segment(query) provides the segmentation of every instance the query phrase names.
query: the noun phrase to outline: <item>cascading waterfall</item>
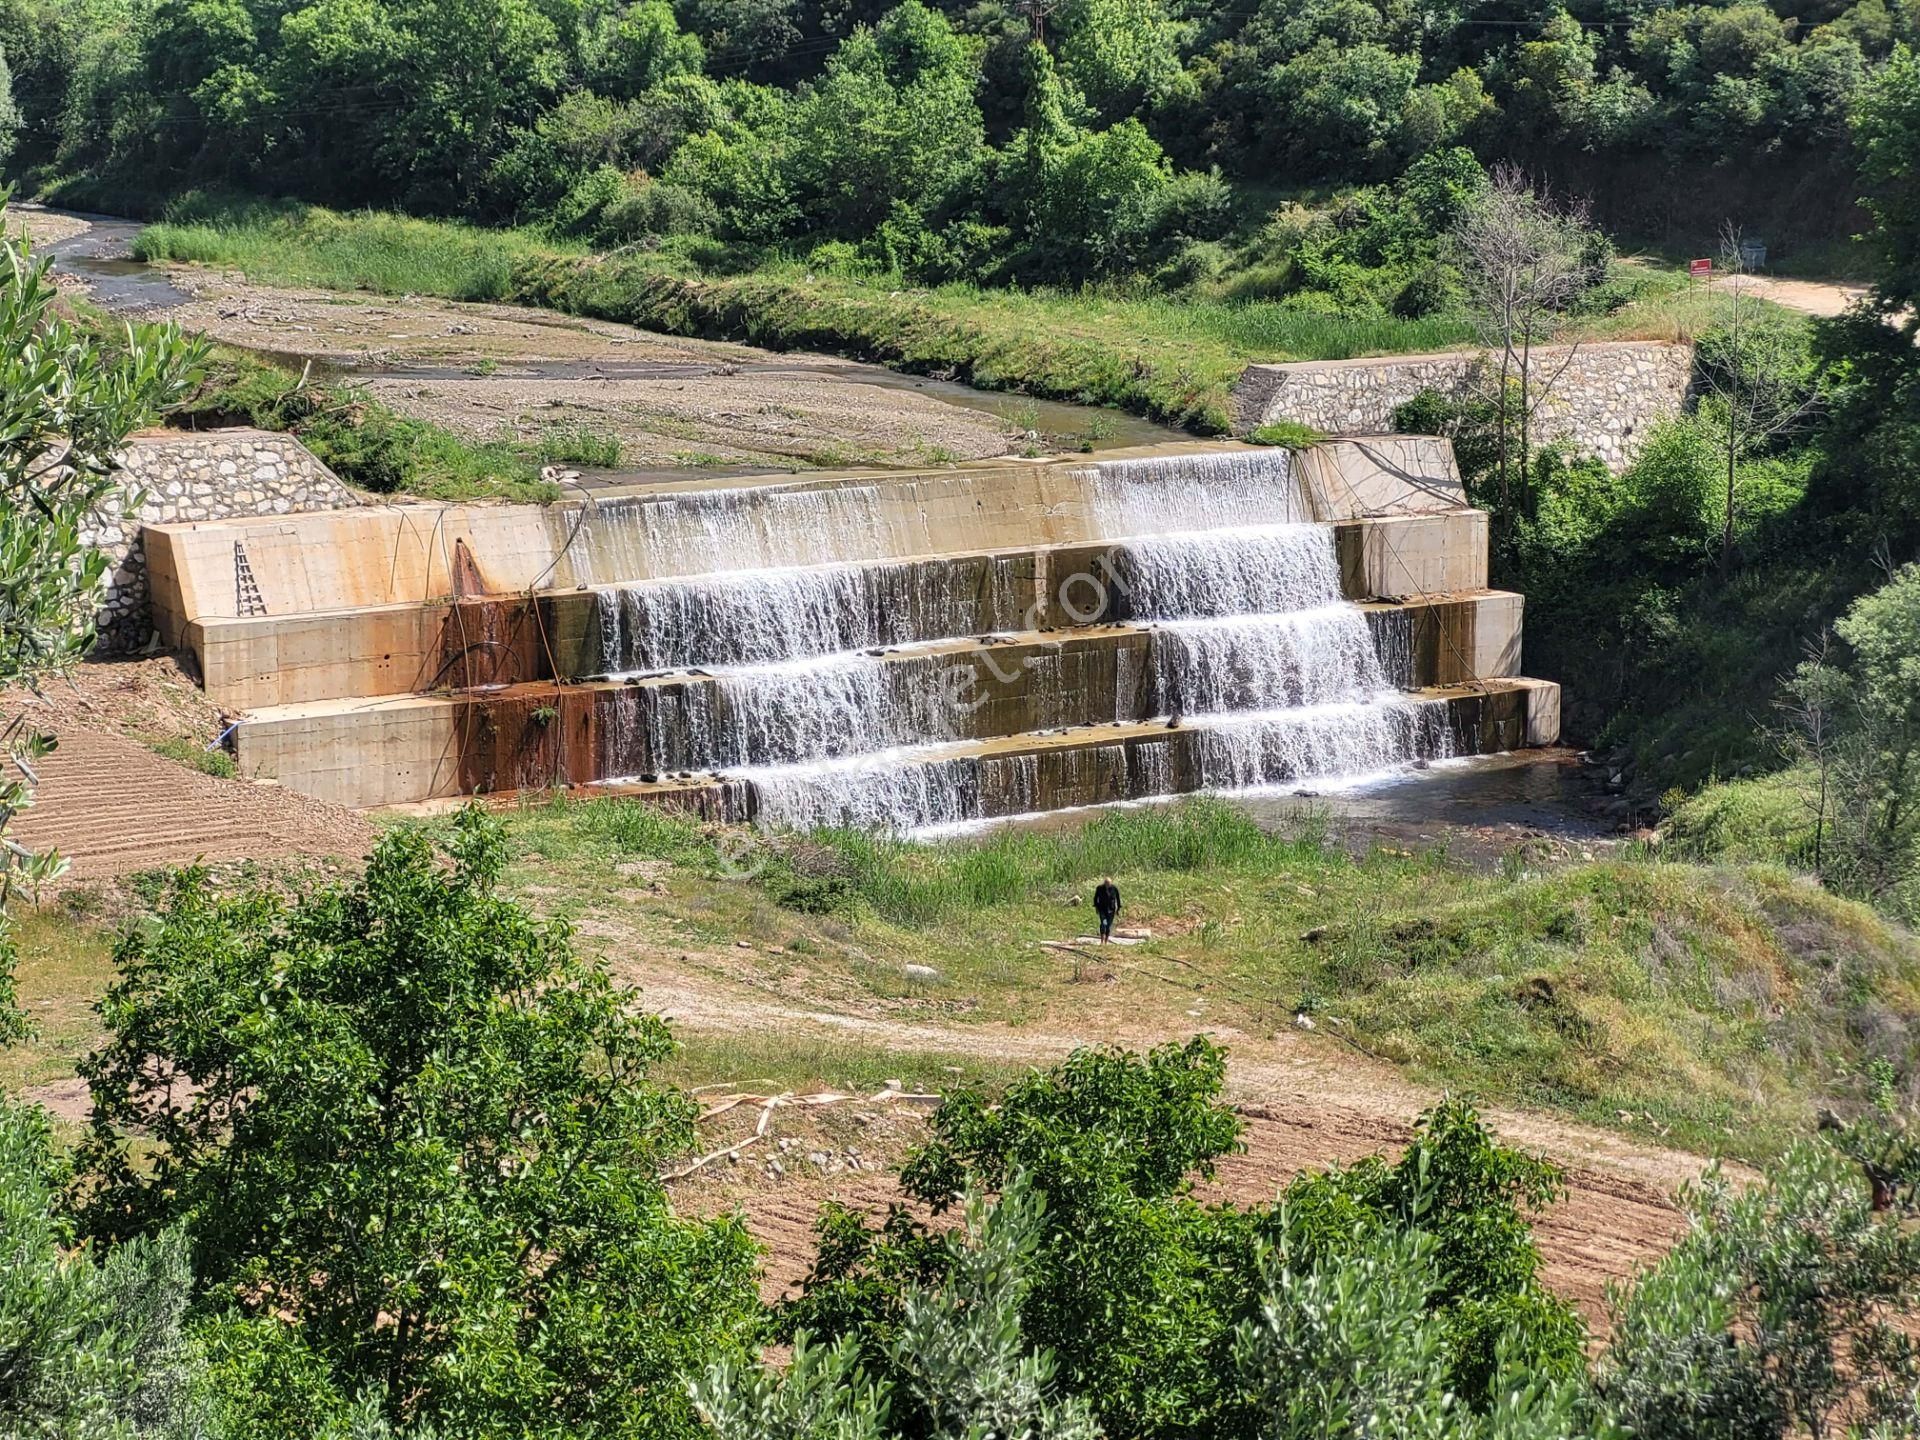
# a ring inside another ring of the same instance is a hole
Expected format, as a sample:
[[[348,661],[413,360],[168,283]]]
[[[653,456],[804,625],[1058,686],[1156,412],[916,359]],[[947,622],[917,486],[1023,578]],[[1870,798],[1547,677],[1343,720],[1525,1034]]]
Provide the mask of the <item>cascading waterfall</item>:
[[[1200,777],[1206,788],[1249,789],[1327,778],[1368,776],[1418,758],[1440,758],[1449,753],[1451,736],[1443,703],[1386,697],[1371,703],[1348,703],[1202,717],[1196,726]]]
[[[1117,550],[1114,565],[1120,612],[1130,618],[1152,620],[1287,613],[1341,602],[1340,574],[1330,526],[1287,522],[1271,525],[1176,532],[1131,540]]]
[[[837,563],[852,559],[854,541],[885,527],[884,505],[876,487],[860,485],[808,489],[777,486],[747,486],[618,500],[591,506],[580,523],[583,544],[588,540],[614,574],[684,575]],[[575,547],[576,582],[592,584]]]
[[[1225,527],[1268,526],[1309,520],[1312,514],[1295,471],[1291,451],[1280,448],[1258,450],[1139,458],[1100,462],[1078,473],[1090,514],[1104,537],[1119,538]]]
[[[1285,450],[1104,462],[1073,472],[1098,530],[1114,540],[1115,615],[1150,628],[1142,666],[1131,648],[1113,658],[1112,721],[1169,720],[1167,734],[1045,749],[978,744],[967,731],[957,694],[942,681],[952,657],[912,650],[936,639],[1023,628],[1020,587],[992,563],[957,585],[949,562],[831,563],[853,529],[878,524],[870,492],[708,492],[622,512],[632,540],[681,568],[722,572],[598,592],[603,667],[611,675],[701,668],[645,713],[646,750],[659,770],[719,770],[752,788],[762,823],[803,828],[831,824],[902,830],[948,826],[1062,802],[1155,795],[1190,786],[1243,789],[1376,773],[1413,758],[1446,755],[1452,735],[1446,707],[1394,691],[1408,662],[1391,643],[1400,633],[1344,600],[1332,526],[1314,523]],[[1034,654],[1022,674],[1026,709],[1014,728],[1077,723],[1053,698],[1073,691],[1084,703],[1087,678],[1057,654]]]
[[[760,822],[803,829],[837,825],[900,831],[957,824],[979,816],[979,768],[972,758],[943,758],[912,747],[802,766],[752,768],[739,772],[758,793]]]
[[[1196,726],[1199,779],[1208,788],[1241,789],[1326,777],[1374,774],[1410,760],[1448,754],[1451,738],[1443,707],[1396,694],[1365,613],[1343,599],[1332,527],[1300,524],[1244,531],[1213,531],[1155,537],[1128,545],[1119,567],[1129,614],[1154,620],[1154,690],[1162,711],[1192,718]]]
[[[615,677],[664,669],[764,664],[1016,627],[1021,623],[1025,600],[1006,575],[1007,561],[989,558],[957,581],[944,566],[911,562],[866,566],[847,564],[743,570],[688,579],[651,582],[596,592],[602,673]]]
[[[1389,689],[1364,616],[1351,605],[1332,604],[1286,614],[1171,621],[1156,626],[1152,651],[1158,709],[1164,714],[1194,714],[1369,703]]]

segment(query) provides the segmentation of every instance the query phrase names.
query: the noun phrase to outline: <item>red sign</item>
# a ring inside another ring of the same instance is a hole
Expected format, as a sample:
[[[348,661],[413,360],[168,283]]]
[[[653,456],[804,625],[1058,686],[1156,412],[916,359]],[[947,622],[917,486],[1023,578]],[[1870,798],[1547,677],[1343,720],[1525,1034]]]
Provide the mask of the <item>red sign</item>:
[[[1710,278],[1713,270],[1713,262],[1710,258],[1692,259],[1689,264],[1689,278]]]

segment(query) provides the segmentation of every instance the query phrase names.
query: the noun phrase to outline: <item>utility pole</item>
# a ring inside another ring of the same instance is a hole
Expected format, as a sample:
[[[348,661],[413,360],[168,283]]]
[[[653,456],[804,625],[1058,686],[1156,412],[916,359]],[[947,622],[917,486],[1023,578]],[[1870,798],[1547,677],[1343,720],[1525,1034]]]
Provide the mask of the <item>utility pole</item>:
[[[1035,43],[1045,44],[1045,19],[1058,7],[1062,0],[1021,0],[1021,8],[1029,17],[1032,29],[1032,38]]]

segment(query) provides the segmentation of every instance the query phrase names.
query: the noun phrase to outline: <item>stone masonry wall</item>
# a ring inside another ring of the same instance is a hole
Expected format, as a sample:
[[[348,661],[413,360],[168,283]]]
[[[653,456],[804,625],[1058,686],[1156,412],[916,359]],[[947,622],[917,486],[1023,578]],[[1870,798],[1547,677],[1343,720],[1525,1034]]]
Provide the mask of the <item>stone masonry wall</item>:
[[[140,533],[140,525],[347,508],[364,502],[292,436],[247,428],[194,433],[168,432],[132,437],[121,457],[120,471],[141,502],[134,509],[117,500],[95,512],[82,538],[86,544],[108,551],[109,569],[102,605],[96,616],[98,652],[125,653],[145,647],[151,635],[145,558]]]
[[[1686,344],[1662,342],[1609,342],[1535,349],[1530,367],[1536,380],[1552,385],[1536,416],[1537,441],[1569,440],[1578,451],[1600,457],[1613,471],[1623,469],[1654,422],[1679,412],[1689,392],[1692,351]],[[1249,366],[1233,390],[1234,428],[1243,435],[1265,424],[1293,420],[1329,435],[1390,433],[1393,409],[1427,388],[1458,396],[1490,384],[1498,360],[1479,350],[1414,356]]]

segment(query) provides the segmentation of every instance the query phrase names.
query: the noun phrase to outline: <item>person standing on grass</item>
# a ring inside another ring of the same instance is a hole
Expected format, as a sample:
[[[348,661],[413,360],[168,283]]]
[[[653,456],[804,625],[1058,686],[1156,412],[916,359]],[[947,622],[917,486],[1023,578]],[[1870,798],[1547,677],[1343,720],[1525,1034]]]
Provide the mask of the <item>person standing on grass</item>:
[[[1110,877],[1105,877],[1094,892],[1093,903],[1099,922],[1099,936],[1102,944],[1109,941],[1113,926],[1121,907],[1120,893]]]

